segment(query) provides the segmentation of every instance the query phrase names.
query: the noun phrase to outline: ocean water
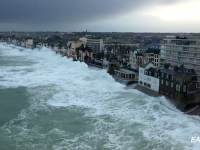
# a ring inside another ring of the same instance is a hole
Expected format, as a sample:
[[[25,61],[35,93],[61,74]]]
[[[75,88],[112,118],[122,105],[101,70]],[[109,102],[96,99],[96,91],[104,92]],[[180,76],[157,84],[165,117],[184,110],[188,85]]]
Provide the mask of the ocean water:
[[[200,150],[200,143],[191,143],[191,137],[196,137],[200,136],[200,117],[187,115],[179,111],[163,97],[156,98],[150,97],[134,89],[126,90],[124,86],[118,83],[103,70],[90,69],[84,63],[76,62],[56,54],[47,48],[37,49],[32,50],[23,48],[24,52],[18,51],[22,48],[0,42],[0,150]]]

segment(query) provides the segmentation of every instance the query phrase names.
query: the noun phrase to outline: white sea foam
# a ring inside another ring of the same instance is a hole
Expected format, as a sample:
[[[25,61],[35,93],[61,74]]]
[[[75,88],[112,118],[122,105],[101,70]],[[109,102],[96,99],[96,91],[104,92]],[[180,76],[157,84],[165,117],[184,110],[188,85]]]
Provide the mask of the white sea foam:
[[[90,132],[86,132],[78,137],[71,138],[67,136],[67,133],[56,128],[52,130],[46,135],[41,134],[41,138],[52,135],[60,135],[63,139],[52,147],[55,149],[63,149],[67,148],[74,149],[97,149],[96,145],[100,141],[104,139],[103,147],[110,149],[153,149],[157,150],[164,149],[177,149],[196,150],[200,148],[199,142],[194,144],[190,142],[192,136],[198,137],[200,134],[199,128],[200,122],[200,118],[196,116],[189,116],[179,111],[169,102],[163,97],[156,98],[150,97],[136,90],[125,90],[124,86],[114,81],[114,79],[103,70],[90,70],[86,64],[78,62],[74,62],[70,59],[57,55],[52,51],[46,48],[32,50],[26,49],[22,52],[19,51],[19,47],[12,46],[5,44],[0,44],[0,49],[4,56],[11,57],[18,57],[33,61],[31,65],[0,67],[0,76],[3,76],[3,81],[1,81],[1,87],[3,88],[23,86],[28,87],[29,92],[33,94],[31,109],[32,115],[25,110],[20,113],[19,118],[23,120],[28,116],[35,115],[34,112],[49,106],[56,108],[69,108],[74,106],[80,108],[86,108],[85,117],[90,117],[96,119],[94,129]],[[28,133],[26,124],[23,124],[23,135]],[[93,147],[88,143],[91,141],[96,141]],[[39,127],[35,127],[31,130],[38,131]],[[31,72],[26,70],[31,68]]]

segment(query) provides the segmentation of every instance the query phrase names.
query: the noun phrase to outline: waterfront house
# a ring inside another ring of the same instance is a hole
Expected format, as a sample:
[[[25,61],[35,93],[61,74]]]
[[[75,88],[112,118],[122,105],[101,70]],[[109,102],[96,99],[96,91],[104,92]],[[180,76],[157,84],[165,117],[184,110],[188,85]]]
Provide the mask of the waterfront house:
[[[77,59],[78,60],[82,62],[84,62],[88,64],[89,64],[93,63],[91,62],[93,58],[93,56],[92,49],[90,48],[86,45],[82,44],[79,48],[76,49]]]
[[[138,80],[139,85],[145,87],[154,91],[159,92],[159,71],[157,70],[155,65],[151,63],[148,63],[146,64],[141,67],[139,67],[139,82]]]
[[[14,45],[18,44],[17,43],[17,40],[16,39],[12,39],[11,43]]]
[[[199,103],[200,101],[196,96],[197,91],[196,87],[197,81],[197,77],[196,73],[194,69],[188,69],[182,64],[180,67],[176,66],[172,66],[169,64],[165,64],[164,68],[160,71],[160,84],[159,93],[160,93],[166,96],[181,102],[185,104],[185,105]]]
[[[25,41],[21,41],[21,47],[26,47],[26,42]]]
[[[82,44],[82,42],[68,41],[67,46],[67,57],[71,57],[75,60],[77,60],[77,55],[78,57],[77,53],[78,53],[77,47],[78,49]]]
[[[103,69],[106,69],[109,74],[114,75],[115,74],[115,70],[118,69],[119,69],[119,62],[116,56],[117,55],[112,54],[114,53],[107,52],[103,60]]]
[[[33,47],[33,39],[27,39],[26,43],[26,47],[32,49]]]

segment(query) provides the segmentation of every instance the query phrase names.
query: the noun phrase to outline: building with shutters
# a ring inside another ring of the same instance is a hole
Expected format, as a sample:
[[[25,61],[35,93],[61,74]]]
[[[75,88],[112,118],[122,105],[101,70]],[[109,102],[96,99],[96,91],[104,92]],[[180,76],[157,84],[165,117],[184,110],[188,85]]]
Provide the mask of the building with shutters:
[[[160,82],[159,93],[164,95],[168,97],[176,100],[182,103],[186,106],[187,105],[198,103],[200,102],[200,99],[196,98],[197,89],[196,86],[197,82],[197,78],[196,73],[194,69],[188,69],[182,64],[179,68],[178,66],[174,66],[174,67],[166,63],[164,68],[160,70]]]

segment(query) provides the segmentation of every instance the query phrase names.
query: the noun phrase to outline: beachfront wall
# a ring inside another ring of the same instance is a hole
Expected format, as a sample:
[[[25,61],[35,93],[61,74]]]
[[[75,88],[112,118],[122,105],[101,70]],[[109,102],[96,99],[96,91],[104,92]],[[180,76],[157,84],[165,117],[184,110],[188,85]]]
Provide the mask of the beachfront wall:
[[[143,68],[139,67],[139,78],[138,82],[139,84],[140,85],[147,88],[157,92],[159,92],[159,78],[154,77],[152,76],[146,75],[144,74],[145,68]]]

